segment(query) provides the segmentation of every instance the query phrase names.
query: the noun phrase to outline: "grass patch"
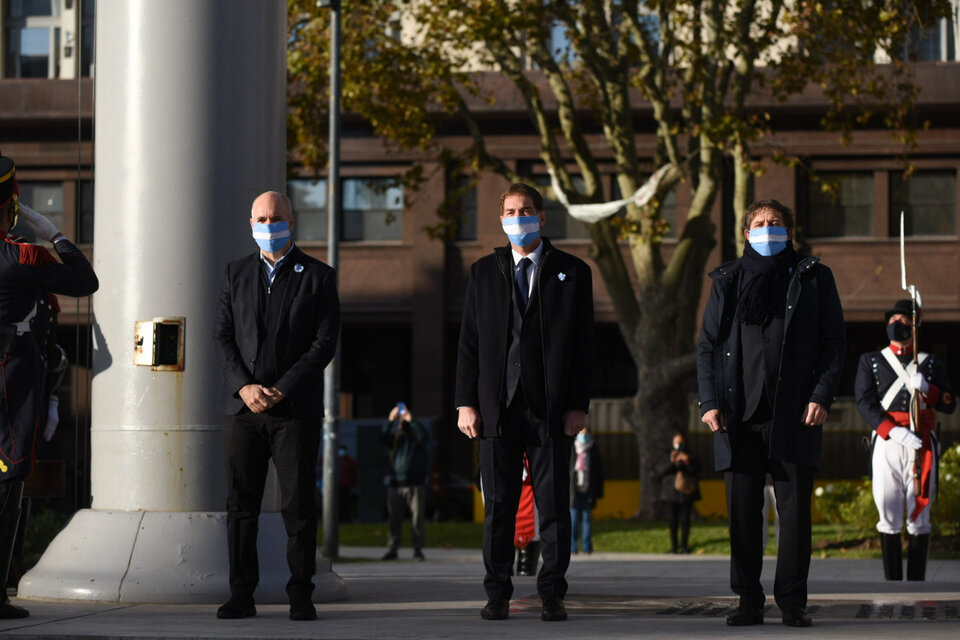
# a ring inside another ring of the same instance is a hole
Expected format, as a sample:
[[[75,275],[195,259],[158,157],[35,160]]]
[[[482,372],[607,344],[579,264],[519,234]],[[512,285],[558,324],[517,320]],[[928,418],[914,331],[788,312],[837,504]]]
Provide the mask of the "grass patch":
[[[661,521],[620,520],[606,519],[593,521],[594,549],[600,552],[664,553],[670,549],[669,523]],[[813,558],[880,558],[880,551],[876,536],[864,538],[862,532],[854,528],[835,524],[814,524],[813,529]],[[482,541],[482,524],[470,522],[426,522],[425,526],[426,548],[447,548],[480,549]],[[691,523],[690,546],[694,554],[729,556],[730,550],[727,521],[702,520]],[[340,544],[347,546],[381,546],[386,548],[388,533],[387,523],[344,523],[340,528]],[[960,558],[960,552],[955,541],[933,538],[931,545],[931,558]],[[776,543],[771,526],[766,554],[776,556]],[[409,547],[411,538],[409,522],[404,524],[402,546]]]

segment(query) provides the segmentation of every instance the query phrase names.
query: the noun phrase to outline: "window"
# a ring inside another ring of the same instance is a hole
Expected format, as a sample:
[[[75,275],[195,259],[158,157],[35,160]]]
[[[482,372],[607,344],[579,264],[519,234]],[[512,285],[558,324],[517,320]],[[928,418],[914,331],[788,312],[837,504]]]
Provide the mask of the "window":
[[[872,172],[822,172],[819,181],[810,181],[808,194],[809,198],[808,216],[806,234],[812,238],[851,236],[872,236],[874,232],[873,224],[874,182]]]
[[[342,239],[348,241],[377,240],[401,240],[403,236],[402,216],[403,212],[403,188],[395,178],[349,178],[343,180],[343,216]]]
[[[95,0],[7,0],[3,38],[4,75],[10,78],[74,78],[78,69],[82,76],[90,76],[93,68],[93,51]]]
[[[19,181],[19,197],[22,202],[43,215],[58,229],[62,229],[63,219],[63,186],[61,182],[27,182]],[[24,225],[18,225],[17,231],[32,241],[36,239],[24,229]]]
[[[576,59],[571,40],[568,34],[566,25],[559,21],[554,21],[551,26],[549,34],[549,49],[552,57],[560,66],[572,67]]]
[[[95,16],[96,0],[79,0],[81,9],[81,28],[80,26],[81,38],[79,43],[80,53],[80,75],[83,77],[93,77],[95,33]]]
[[[890,204],[890,216],[889,227],[891,237],[899,237],[900,222],[900,211],[904,212],[904,223],[905,235],[915,236],[924,235],[955,235],[957,231],[957,175],[955,170],[919,170],[904,181],[902,173],[892,171],[889,178]]]
[[[94,182],[91,180],[85,180],[78,183],[78,199],[79,207],[77,237],[78,243],[93,243],[94,215]]]
[[[295,217],[295,222],[293,233],[295,241],[327,241],[327,183],[325,179],[292,179],[287,182],[288,193]]]
[[[451,213],[457,217],[456,240],[461,241],[472,241],[477,239],[477,190],[473,178],[469,176],[460,176],[451,180],[454,196],[459,193],[455,208]]]
[[[59,21],[60,9],[60,0],[9,0],[6,17],[5,40],[6,44],[5,59],[5,76],[15,78],[58,78]]]
[[[956,59],[956,46],[952,25],[950,19],[941,19],[937,23],[925,28],[918,25],[913,27],[905,39],[903,55],[904,59],[912,61],[948,61]]]

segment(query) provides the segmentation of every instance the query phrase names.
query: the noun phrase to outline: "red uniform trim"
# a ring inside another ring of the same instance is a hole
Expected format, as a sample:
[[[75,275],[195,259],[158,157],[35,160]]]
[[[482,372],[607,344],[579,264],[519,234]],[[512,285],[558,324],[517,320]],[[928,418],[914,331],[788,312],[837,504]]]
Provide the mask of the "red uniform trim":
[[[20,250],[19,260],[21,264],[32,266],[50,266],[58,263],[53,257],[48,250],[40,246],[22,243],[12,243],[18,245]]]

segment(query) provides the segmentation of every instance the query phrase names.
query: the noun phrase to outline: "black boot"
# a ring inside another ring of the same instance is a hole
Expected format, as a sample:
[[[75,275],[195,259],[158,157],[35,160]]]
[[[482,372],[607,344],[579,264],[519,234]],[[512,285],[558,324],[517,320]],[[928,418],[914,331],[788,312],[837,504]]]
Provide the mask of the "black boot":
[[[903,579],[902,555],[902,540],[900,534],[880,534],[882,552],[884,576],[886,580],[893,581],[899,581]]]
[[[0,602],[0,619],[24,618],[29,615],[27,610],[12,604],[7,597],[5,588],[15,541],[20,514],[20,506],[23,490],[23,480],[13,480],[2,484],[5,490],[0,489],[3,494],[0,510],[0,581],[4,588]]]
[[[539,558],[540,548],[540,542],[531,541],[523,548],[519,551],[517,567],[517,575],[522,576],[536,576]]]
[[[928,551],[930,534],[909,535],[907,570],[907,581],[924,581]]]

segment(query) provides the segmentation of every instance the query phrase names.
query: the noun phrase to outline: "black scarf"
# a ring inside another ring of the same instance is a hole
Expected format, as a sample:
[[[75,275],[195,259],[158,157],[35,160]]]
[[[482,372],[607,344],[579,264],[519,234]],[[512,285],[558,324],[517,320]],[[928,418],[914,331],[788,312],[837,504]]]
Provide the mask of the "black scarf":
[[[743,286],[738,303],[738,313],[742,323],[763,325],[774,317],[783,318],[785,301],[791,273],[799,260],[799,254],[789,245],[781,252],[772,256],[762,256],[747,242],[741,260],[741,264],[746,272]]]

